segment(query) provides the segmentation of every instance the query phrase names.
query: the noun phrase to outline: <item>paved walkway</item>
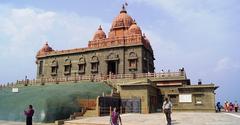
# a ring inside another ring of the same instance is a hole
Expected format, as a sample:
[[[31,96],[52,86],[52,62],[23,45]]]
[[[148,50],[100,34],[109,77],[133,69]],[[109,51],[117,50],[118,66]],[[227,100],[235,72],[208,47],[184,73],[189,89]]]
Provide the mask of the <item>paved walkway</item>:
[[[26,123],[24,122],[16,122],[8,121],[4,121],[0,120],[0,125],[26,125]],[[33,125],[54,125],[54,123],[47,124],[43,123],[33,123]]]
[[[240,125],[240,113],[211,113],[181,112],[177,112],[172,114],[172,121],[173,125]],[[163,113],[155,113],[153,114],[125,114],[121,115],[123,123],[123,125],[166,125],[166,122],[165,117]],[[85,118],[77,120],[71,121],[66,122],[67,125],[82,125],[78,123],[85,123],[93,125],[103,124],[104,125],[109,125],[109,117],[88,117],[90,118]]]
[[[174,112],[172,115],[172,121],[173,125],[240,125],[240,113],[215,113],[185,112]],[[121,115],[123,123],[123,125],[166,125],[166,122],[165,117],[163,113],[155,113],[153,114],[125,114]],[[99,125],[97,124],[109,125],[109,116],[105,116],[107,117],[93,117],[83,118],[78,120],[68,121],[65,123],[71,123],[68,125],[84,125],[81,123],[87,123],[87,125],[91,124],[92,125]],[[0,121],[0,125],[25,125],[25,123],[23,122],[16,122]],[[32,125],[55,125],[52,123],[48,124],[40,123],[35,123]]]

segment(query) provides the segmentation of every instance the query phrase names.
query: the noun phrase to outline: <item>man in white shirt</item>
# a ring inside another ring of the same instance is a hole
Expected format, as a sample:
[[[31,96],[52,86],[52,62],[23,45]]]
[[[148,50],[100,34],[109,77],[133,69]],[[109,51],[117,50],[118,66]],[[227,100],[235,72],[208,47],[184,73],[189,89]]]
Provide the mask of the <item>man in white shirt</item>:
[[[167,121],[167,125],[171,125],[171,118],[172,108],[172,104],[169,100],[168,98],[163,99],[165,100],[162,107],[164,113],[165,113]]]

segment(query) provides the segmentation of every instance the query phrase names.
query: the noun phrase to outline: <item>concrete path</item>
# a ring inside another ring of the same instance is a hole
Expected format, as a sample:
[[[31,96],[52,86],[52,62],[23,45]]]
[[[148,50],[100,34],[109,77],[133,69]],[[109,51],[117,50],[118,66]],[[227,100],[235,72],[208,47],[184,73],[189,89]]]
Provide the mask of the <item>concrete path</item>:
[[[26,125],[26,123],[24,122],[18,122],[8,121],[4,121],[0,120],[0,125]],[[33,123],[33,125],[54,125],[54,123],[47,123],[49,124],[41,123]]]
[[[174,112],[172,115],[172,121],[173,125],[240,125],[240,113],[215,113],[185,112]],[[121,115],[123,123],[123,125],[166,125],[166,122],[165,117],[163,113],[155,113],[153,114],[125,114]],[[68,121],[67,120],[66,125],[98,125],[100,124],[105,125],[109,125],[109,116],[104,116],[106,117],[91,117],[83,118],[78,120]],[[0,125],[25,125],[25,123],[23,122],[18,122],[0,121]],[[54,123],[47,124],[43,123],[35,123],[32,125],[54,125]]]
[[[175,125],[240,125],[240,113],[210,113],[182,112],[177,112],[172,114],[172,124]],[[125,114],[121,115],[123,123],[123,125],[166,125],[166,122],[165,117],[163,113],[155,113],[153,114]],[[69,125],[109,125],[109,116],[105,116],[107,117],[92,117],[80,119],[78,120],[68,121],[64,124]]]

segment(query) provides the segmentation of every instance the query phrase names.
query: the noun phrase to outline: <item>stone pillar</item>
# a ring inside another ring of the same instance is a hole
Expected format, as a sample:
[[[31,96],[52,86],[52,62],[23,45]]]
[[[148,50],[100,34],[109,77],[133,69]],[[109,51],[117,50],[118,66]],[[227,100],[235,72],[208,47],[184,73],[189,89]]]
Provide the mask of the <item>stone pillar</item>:
[[[97,116],[101,116],[100,111],[99,100],[100,96],[98,96],[96,100],[96,110]]]
[[[111,105],[109,110],[111,110],[109,112],[110,117],[112,113],[112,108]]]

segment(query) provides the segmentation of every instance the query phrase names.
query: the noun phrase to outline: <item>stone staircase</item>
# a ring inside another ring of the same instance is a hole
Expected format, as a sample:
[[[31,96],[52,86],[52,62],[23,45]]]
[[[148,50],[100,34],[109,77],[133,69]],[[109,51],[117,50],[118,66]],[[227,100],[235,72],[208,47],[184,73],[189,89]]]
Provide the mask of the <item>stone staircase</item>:
[[[111,79],[105,80],[102,82],[112,88],[114,92],[117,92],[119,88],[119,83],[122,83],[122,80]]]
[[[97,110],[86,110],[86,111],[83,115],[83,117],[92,117],[97,116]]]
[[[117,90],[117,84],[111,80],[104,80],[106,81],[102,81],[107,85],[110,86],[112,89]]]

